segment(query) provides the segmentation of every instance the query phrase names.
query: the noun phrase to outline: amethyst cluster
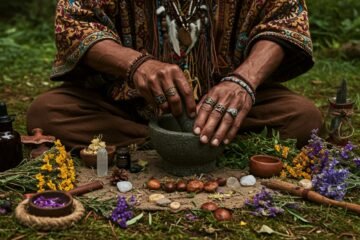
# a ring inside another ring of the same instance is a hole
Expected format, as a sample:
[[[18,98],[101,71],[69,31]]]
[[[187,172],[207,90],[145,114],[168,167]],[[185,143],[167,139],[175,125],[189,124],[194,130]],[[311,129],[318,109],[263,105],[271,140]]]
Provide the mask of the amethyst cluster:
[[[33,203],[37,206],[41,208],[57,208],[65,206],[65,204],[64,200],[58,197],[53,197],[49,198],[42,196],[40,196],[34,200]]]
[[[131,197],[127,203],[125,196],[119,196],[116,208],[114,209],[110,217],[111,221],[118,224],[121,228],[126,228],[127,226],[126,222],[132,218],[133,217],[133,213],[131,209],[131,208],[136,202],[136,200],[134,196]]]
[[[273,193],[269,190],[263,187],[262,190],[253,197],[252,200],[246,199],[245,204],[255,210],[251,213],[256,216],[264,216],[275,217],[279,214],[281,214],[285,211],[282,208],[275,206],[273,199]]]

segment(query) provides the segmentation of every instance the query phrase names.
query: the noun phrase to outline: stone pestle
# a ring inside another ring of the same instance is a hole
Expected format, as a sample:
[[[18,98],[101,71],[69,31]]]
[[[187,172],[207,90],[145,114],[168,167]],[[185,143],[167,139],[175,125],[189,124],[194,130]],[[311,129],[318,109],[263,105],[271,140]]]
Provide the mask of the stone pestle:
[[[184,101],[182,99],[182,112],[180,116],[176,117],[177,122],[183,133],[184,132],[193,132],[194,121],[195,119],[190,118],[187,113],[186,110],[186,106]]]

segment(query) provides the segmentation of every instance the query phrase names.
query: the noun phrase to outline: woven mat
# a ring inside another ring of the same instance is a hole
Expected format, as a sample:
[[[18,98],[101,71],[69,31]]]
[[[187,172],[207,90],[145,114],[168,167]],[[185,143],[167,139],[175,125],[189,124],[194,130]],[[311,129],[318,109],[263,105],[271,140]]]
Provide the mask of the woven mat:
[[[261,186],[258,180],[256,185],[252,187],[241,187],[240,191],[234,192],[225,186],[219,188],[219,193],[215,194],[205,193],[200,193],[195,195],[191,195],[184,192],[167,193],[160,190],[156,191],[151,191],[145,188],[145,184],[152,176],[163,182],[169,179],[177,180],[180,178],[167,174],[165,170],[161,168],[161,158],[155,151],[151,150],[152,151],[138,151],[132,155],[132,162],[141,159],[148,161],[148,166],[146,170],[140,173],[130,174],[129,180],[133,185],[133,189],[129,192],[124,194],[118,191],[116,186],[111,186],[108,177],[96,177],[96,169],[92,169],[84,167],[78,168],[78,186],[94,180],[101,180],[104,184],[104,188],[87,194],[84,196],[91,197],[97,197],[100,199],[106,199],[115,197],[120,194],[128,197],[132,195],[136,196],[139,202],[138,209],[147,210],[169,210],[169,207],[161,207],[149,202],[148,199],[149,195],[156,193],[164,194],[169,200],[180,202],[181,206],[180,210],[193,209],[199,209],[202,204],[209,201],[217,202],[220,206],[225,207],[230,209],[241,208],[244,204],[245,199],[249,198],[261,189]],[[242,171],[222,168],[224,169],[218,169],[206,175],[203,175],[204,178],[209,175],[215,178],[219,177],[223,177],[227,178],[231,176],[240,177],[249,174],[245,171]],[[114,168],[115,167],[109,169],[109,176],[110,176]],[[186,178],[191,180],[191,176]]]

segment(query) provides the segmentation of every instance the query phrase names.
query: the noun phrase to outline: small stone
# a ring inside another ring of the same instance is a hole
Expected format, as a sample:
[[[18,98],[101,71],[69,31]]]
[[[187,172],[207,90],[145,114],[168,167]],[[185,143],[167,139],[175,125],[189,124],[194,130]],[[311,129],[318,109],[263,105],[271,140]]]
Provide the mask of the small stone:
[[[243,176],[240,180],[240,184],[243,186],[254,186],[256,183],[256,178],[252,175],[246,175],[248,176]]]
[[[312,184],[311,180],[305,179],[303,179],[299,181],[299,186],[303,187],[305,189],[312,189]]]
[[[167,198],[161,198],[157,200],[156,203],[158,206],[166,207],[167,206],[171,203],[171,200]]]
[[[170,208],[174,210],[178,210],[181,206],[182,205],[178,202],[173,202],[170,204]]]
[[[226,186],[229,188],[235,191],[239,191],[241,187],[240,184],[240,183],[237,178],[233,177],[230,177],[227,179]]]
[[[121,181],[117,183],[117,187],[120,192],[124,193],[130,191],[133,187],[131,183],[132,182],[126,181]]]
[[[151,194],[149,197],[149,202],[156,202],[161,199],[166,197],[162,194]]]

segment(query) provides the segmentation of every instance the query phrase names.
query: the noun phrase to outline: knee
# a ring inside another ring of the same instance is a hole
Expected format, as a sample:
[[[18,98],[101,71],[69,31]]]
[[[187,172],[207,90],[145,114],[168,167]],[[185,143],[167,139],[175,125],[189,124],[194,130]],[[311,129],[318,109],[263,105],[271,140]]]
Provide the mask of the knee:
[[[297,139],[297,145],[299,148],[307,144],[313,129],[320,129],[324,120],[320,111],[313,102],[306,98],[301,96],[298,96],[293,99],[291,104],[292,108],[291,114],[289,116],[289,121],[284,130],[284,136],[288,138],[293,138]]]

